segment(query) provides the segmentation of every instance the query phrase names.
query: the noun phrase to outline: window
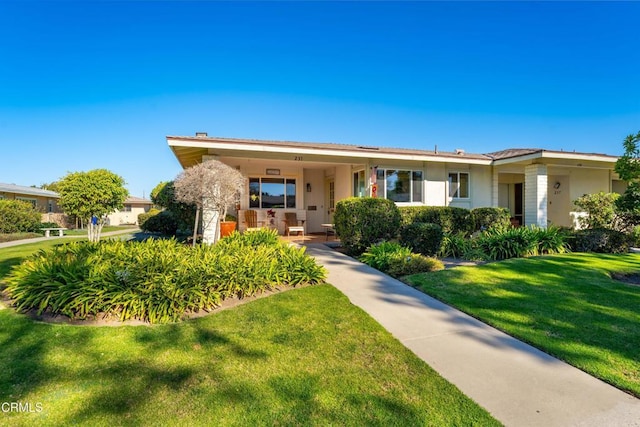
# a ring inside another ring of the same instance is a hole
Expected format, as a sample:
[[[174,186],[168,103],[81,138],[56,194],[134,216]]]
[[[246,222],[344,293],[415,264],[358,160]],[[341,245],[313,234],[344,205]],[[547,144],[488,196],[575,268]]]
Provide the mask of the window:
[[[469,173],[463,172],[450,172],[448,180],[449,182],[449,197],[456,198],[469,198]]]
[[[282,208],[296,208],[296,184],[295,179],[273,178],[249,178],[249,208],[273,209]]]
[[[423,201],[423,175],[422,171],[399,170],[389,169],[377,169],[376,181],[378,188],[378,193],[380,197],[386,198],[396,202],[415,203]]]
[[[132,205],[130,204],[125,204],[123,210],[123,212],[131,212],[132,210]]]
[[[361,170],[353,174],[353,196],[358,197],[363,197],[369,195],[364,192],[368,184],[365,181],[365,171]]]

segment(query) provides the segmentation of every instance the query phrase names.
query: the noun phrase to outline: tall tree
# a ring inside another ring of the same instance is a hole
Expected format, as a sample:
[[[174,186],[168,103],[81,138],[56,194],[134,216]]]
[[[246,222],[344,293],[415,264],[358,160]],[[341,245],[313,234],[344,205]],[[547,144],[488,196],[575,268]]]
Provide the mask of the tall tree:
[[[615,170],[623,181],[627,181],[628,186],[624,194],[616,201],[616,205],[627,224],[632,225],[640,224],[640,130],[636,135],[632,134],[627,136],[623,143],[625,153],[616,161]]]
[[[90,241],[99,242],[101,232],[108,214],[123,208],[124,202],[129,192],[124,188],[125,182],[123,178],[105,169],[96,169],[86,172],[76,172],[70,173],[60,180],[58,186],[60,197],[58,204],[67,215],[74,215],[84,220],[88,225],[88,237]]]
[[[203,228],[205,232],[212,231],[210,242],[214,243],[219,237],[219,227],[220,219],[225,218],[228,208],[238,202],[240,193],[244,187],[246,180],[239,171],[216,160],[210,160],[186,169],[180,173],[174,182],[174,188],[176,200],[195,205],[197,209],[194,227],[194,237],[193,241],[195,246],[199,217],[201,212],[203,219]]]

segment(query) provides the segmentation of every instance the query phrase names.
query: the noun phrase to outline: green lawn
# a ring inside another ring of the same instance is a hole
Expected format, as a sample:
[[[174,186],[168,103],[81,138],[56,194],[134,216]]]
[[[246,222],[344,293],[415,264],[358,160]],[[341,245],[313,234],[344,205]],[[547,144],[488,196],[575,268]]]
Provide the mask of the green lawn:
[[[499,425],[490,415],[431,369],[332,286],[318,285],[285,292],[188,322],[158,326],[86,327],[38,323],[7,309],[0,310],[0,402],[26,402],[43,412],[0,414],[0,424],[13,425],[417,425]],[[35,249],[37,245],[0,249],[0,278],[6,274],[8,266]]]
[[[465,312],[626,391],[640,397],[640,286],[623,284],[610,278],[610,272],[640,272],[640,254],[611,255],[576,253],[532,258],[513,259],[474,267],[461,267],[440,272],[410,276],[406,280],[423,291]]]
[[[125,230],[134,230],[138,228],[137,226],[104,226],[101,232],[101,234],[114,231]],[[66,230],[64,235],[75,236],[73,235],[83,236],[87,236],[87,229],[74,229],[70,230]]]

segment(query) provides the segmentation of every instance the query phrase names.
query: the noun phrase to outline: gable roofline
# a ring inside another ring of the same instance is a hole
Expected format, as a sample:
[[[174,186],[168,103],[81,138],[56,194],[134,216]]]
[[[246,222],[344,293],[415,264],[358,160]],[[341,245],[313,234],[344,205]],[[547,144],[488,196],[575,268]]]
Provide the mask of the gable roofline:
[[[595,161],[610,163],[614,163],[618,160],[617,156],[595,153],[570,152],[564,151],[540,149],[508,149],[495,152],[486,154],[493,159],[492,165],[500,165],[543,158],[547,159]]]
[[[290,153],[294,152],[301,155],[337,156],[370,159],[386,159],[420,161],[428,161],[486,165],[500,165],[543,158],[548,159],[584,161],[598,161],[608,163],[615,163],[619,157],[605,154],[560,151],[537,148],[513,148],[484,154],[468,153],[461,150],[454,152],[386,147],[350,145],[346,144],[265,140],[218,137],[209,137],[204,133],[197,136],[166,136],[167,142],[184,168],[188,166],[181,158],[179,151],[190,148],[202,150],[204,155],[210,149],[241,151],[260,153]]]
[[[11,193],[43,197],[54,198],[59,199],[60,197],[58,193],[49,190],[41,189],[33,187],[23,186],[12,184],[0,183],[0,193]]]
[[[152,201],[147,199],[134,196],[129,196],[125,199],[124,204],[143,204],[152,205],[153,203]]]
[[[492,162],[488,156],[481,154],[472,154],[461,151],[453,152],[371,146],[364,146],[330,143],[282,141],[245,139],[220,137],[186,136],[167,136],[167,142],[178,157],[176,147],[229,150],[238,150],[258,152],[283,153],[291,153],[293,149],[300,155],[338,156],[368,159],[387,159],[391,158],[401,160],[430,161],[481,164],[488,165]]]

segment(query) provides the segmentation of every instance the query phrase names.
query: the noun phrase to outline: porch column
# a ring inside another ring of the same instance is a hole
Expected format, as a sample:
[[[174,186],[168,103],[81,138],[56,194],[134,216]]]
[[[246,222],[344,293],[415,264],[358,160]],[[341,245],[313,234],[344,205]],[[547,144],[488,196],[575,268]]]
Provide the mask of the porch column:
[[[536,225],[543,228],[547,227],[548,186],[547,165],[533,164],[525,167],[525,225]]]
[[[494,167],[493,166],[492,181],[492,185],[491,206],[494,207],[498,207],[499,205],[499,174],[496,168]]]

